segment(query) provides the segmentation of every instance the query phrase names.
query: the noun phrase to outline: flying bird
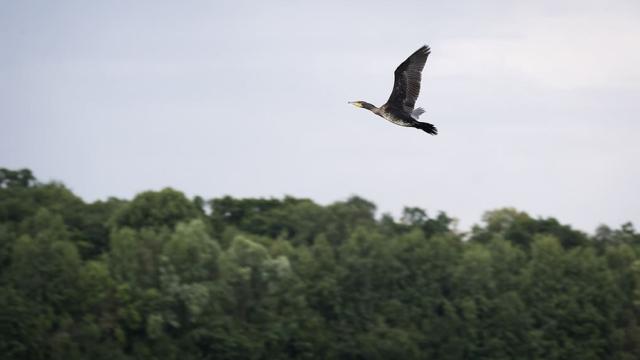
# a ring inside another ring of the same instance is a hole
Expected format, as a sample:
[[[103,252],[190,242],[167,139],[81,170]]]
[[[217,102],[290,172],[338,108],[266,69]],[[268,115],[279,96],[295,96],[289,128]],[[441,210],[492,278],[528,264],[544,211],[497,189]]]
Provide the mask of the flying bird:
[[[414,108],[417,99],[419,95],[421,82],[421,74],[430,53],[430,48],[425,45],[416,51],[397,67],[394,74],[394,84],[392,92],[387,102],[379,108],[365,101],[353,101],[349,103],[357,107],[364,108],[385,119],[397,125],[407,127],[414,127],[422,130],[432,135],[436,135],[437,131],[436,127],[429,123],[418,121],[419,116],[425,112],[423,108]]]

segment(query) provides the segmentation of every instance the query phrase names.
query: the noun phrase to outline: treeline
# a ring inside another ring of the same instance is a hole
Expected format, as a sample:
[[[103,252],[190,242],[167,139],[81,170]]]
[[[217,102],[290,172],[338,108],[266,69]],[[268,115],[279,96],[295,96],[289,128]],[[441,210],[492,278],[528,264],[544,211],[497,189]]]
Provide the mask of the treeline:
[[[433,217],[421,208],[406,208],[400,219],[375,215],[375,205],[358,196],[323,207],[310,200],[287,197],[283,199],[188,198],[174,189],[139,193],[133,200],[114,199],[87,204],[59,183],[39,183],[29,170],[0,169],[0,352],[2,359],[494,359],[640,359],[640,234],[628,223],[616,230],[603,226],[590,236],[550,218],[535,218],[511,208],[486,212],[481,224],[465,235],[454,230],[452,218],[442,212]]]

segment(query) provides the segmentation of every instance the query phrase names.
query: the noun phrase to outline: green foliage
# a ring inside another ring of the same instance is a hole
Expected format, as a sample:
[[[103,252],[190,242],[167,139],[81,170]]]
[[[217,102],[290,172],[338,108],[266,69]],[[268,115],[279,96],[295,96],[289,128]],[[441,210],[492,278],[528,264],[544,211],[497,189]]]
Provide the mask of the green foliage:
[[[178,223],[196,218],[202,213],[197,204],[187,199],[184,194],[170,188],[166,188],[158,192],[152,191],[143,192],[138,195],[129,203],[124,206],[116,215],[114,220],[117,227],[129,227],[135,229],[161,227],[167,227],[171,229]]]
[[[508,239],[512,242],[524,248],[528,248],[533,241],[536,235],[551,235],[558,239],[563,247],[568,248],[587,244],[587,235],[575,230],[569,226],[560,224],[555,218],[539,219],[533,219],[527,214],[511,208],[505,208],[485,213],[483,220],[487,225],[484,227],[474,226],[472,237],[472,241],[488,242],[494,234],[498,234]]]
[[[35,183],[35,178],[32,173],[29,169],[23,169],[15,171],[10,170],[5,168],[0,168],[0,188],[27,188]]]
[[[374,204],[357,196],[322,207],[308,199],[236,199],[227,197],[206,201],[198,196],[192,200],[172,189],[141,193],[131,201],[112,199],[87,204],[59,183],[39,184],[29,170],[0,170],[0,352],[5,359],[302,359],[329,358],[360,359],[603,359],[640,359],[640,236],[629,222],[616,230],[602,225],[592,237],[550,218],[534,218],[513,208],[489,211],[468,236],[455,231],[455,220],[442,212],[432,218],[424,208],[406,208],[398,222],[390,215],[376,217]]]

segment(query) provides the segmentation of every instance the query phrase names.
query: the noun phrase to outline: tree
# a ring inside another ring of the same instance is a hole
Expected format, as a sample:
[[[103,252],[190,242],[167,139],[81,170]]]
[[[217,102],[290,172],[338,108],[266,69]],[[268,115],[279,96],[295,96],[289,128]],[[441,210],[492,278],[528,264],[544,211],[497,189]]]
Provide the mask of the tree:
[[[335,358],[356,359],[394,358],[481,359],[637,359],[640,355],[640,237],[630,222],[617,228],[601,227],[590,237],[552,218],[535,218],[513,208],[488,211],[467,239],[455,231],[455,220],[442,212],[432,218],[421,208],[406,208],[399,222],[388,214],[376,219],[376,205],[358,196],[323,207],[310,200],[287,197],[279,199],[213,199],[209,214],[202,198],[189,199],[173,189],[141,193],[132,200],[116,199],[86,203],[60,183],[39,183],[29,171],[0,170],[0,354],[7,359],[291,359]]]
[[[4,168],[0,168],[0,188],[16,188],[20,187],[25,188],[29,187],[35,184],[36,180],[32,173],[29,169],[23,169],[14,171]]]
[[[188,200],[183,193],[170,188],[166,188],[158,192],[152,191],[143,192],[135,197],[130,203],[125,205],[116,215],[114,220],[116,227],[129,227],[135,229],[159,227],[167,227],[172,230],[177,223],[186,221],[197,218],[201,213],[196,204]]]
[[[559,240],[563,247],[570,248],[586,244],[587,242],[587,236],[579,231],[573,230],[570,226],[560,224],[555,218],[537,219],[531,218],[527,213],[518,211],[512,208],[505,208],[497,210],[491,211],[484,214],[483,221],[487,224],[484,228],[477,226],[474,227],[472,233],[472,241],[488,242],[492,237],[497,235],[518,245],[525,249],[529,247],[536,235],[551,235],[555,237]]]

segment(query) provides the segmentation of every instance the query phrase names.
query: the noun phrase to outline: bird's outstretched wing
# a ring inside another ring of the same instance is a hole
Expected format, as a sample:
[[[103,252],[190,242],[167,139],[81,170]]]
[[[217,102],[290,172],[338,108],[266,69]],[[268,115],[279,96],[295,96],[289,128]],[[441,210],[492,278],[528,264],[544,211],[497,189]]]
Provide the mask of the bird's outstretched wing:
[[[386,105],[403,110],[408,113],[411,113],[414,107],[420,91],[421,77],[421,73],[423,69],[430,52],[430,48],[425,45],[416,51],[397,67],[395,74],[394,87]]]

